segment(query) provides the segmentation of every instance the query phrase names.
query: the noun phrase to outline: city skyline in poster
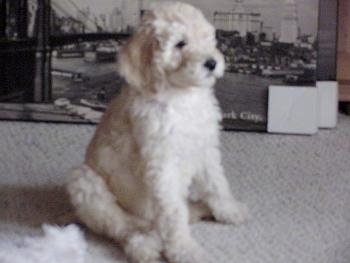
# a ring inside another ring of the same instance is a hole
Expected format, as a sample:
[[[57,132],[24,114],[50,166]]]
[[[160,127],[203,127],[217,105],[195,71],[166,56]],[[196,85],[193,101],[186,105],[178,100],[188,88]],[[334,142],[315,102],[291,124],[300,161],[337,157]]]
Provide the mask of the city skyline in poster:
[[[267,121],[267,90],[269,85],[314,85],[317,56],[316,44],[317,38],[318,0],[305,1],[299,0],[258,1],[251,0],[219,1],[215,5],[210,1],[195,1],[189,0],[185,1],[194,4],[202,9],[207,17],[217,27],[218,46],[225,55],[226,65],[226,75],[218,81],[215,89],[225,117],[231,121],[238,121],[229,128],[238,129],[265,130]],[[95,109],[103,109],[110,99],[118,94],[122,81],[116,71],[117,55],[123,41],[112,39],[97,41],[80,41],[53,47],[51,55],[52,103],[65,101],[71,105],[82,106]],[[142,11],[147,10],[153,1],[145,1],[104,0],[102,4],[87,0],[51,0],[51,33],[58,40],[60,36],[95,33],[97,34],[126,32],[131,33],[138,21]],[[286,28],[288,39],[279,32],[282,28]],[[288,23],[288,19],[292,19],[292,23]]]
[[[237,4],[243,4],[246,12],[260,13],[267,27],[271,28],[277,35],[281,35],[281,22],[283,14],[281,11],[287,2],[295,2],[298,15],[298,23],[302,34],[317,35],[317,29],[318,7],[318,1],[311,0],[267,0],[263,1],[259,0],[219,0],[214,2],[209,0],[203,1],[191,0],[187,0],[187,2],[196,6],[201,9],[209,21],[214,23],[214,13],[234,10]],[[71,15],[78,16],[77,13],[89,9],[93,16],[98,18],[100,15],[109,16],[117,9],[123,13],[124,25],[134,27],[139,23],[139,9],[149,9],[153,3],[157,2],[156,0],[133,0],[129,1],[123,0],[105,0],[103,5],[96,5],[95,0],[53,0],[53,9],[58,4],[62,6],[70,7]],[[157,1],[162,2],[161,0]]]

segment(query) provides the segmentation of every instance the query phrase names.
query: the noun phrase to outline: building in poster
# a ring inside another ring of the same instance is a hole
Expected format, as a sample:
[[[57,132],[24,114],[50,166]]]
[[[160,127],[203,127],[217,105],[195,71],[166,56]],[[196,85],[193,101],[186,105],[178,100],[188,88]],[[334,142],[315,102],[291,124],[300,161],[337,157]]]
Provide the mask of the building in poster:
[[[30,0],[27,2],[28,8],[27,6],[28,10],[28,32],[27,32],[29,37],[33,37],[35,32],[35,26],[36,14],[38,7],[38,5],[37,0]]]
[[[248,32],[255,32],[257,33],[261,31],[261,25],[262,25],[260,13],[255,13],[248,10],[243,0],[235,0],[235,4],[232,10],[228,12],[222,11],[218,11],[214,12],[214,24],[217,29],[227,31],[235,31],[239,33],[241,37],[245,37]]]
[[[109,27],[110,31],[115,32],[121,32],[125,31],[125,23],[123,14],[121,10],[117,7],[115,7],[109,16]]]
[[[284,6],[283,9],[283,17],[281,23],[281,33],[280,42],[284,43],[288,43],[292,44],[296,42],[297,39],[299,34],[298,31],[298,19],[297,6],[295,0],[285,0]]]

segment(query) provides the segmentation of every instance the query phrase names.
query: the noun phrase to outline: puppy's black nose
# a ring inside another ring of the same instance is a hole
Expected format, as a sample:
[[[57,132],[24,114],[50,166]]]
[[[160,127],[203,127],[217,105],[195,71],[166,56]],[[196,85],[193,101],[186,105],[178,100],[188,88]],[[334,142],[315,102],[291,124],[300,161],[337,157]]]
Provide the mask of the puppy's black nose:
[[[217,61],[212,58],[211,58],[207,60],[204,65],[208,70],[213,71],[216,67]]]

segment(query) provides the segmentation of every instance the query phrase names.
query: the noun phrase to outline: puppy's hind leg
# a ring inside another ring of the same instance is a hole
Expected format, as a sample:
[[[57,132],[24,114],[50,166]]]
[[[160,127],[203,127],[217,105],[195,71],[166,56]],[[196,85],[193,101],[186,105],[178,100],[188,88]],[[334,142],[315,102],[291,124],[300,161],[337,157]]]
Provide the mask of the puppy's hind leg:
[[[147,230],[148,224],[144,221],[133,216],[125,211],[118,205],[115,197],[110,191],[102,178],[86,165],[82,165],[72,171],[71,179],[67,186],[68,192],[76,213],[80,220],[93,231],[107,236],[121,243],[127,256],[134,262],[141,263],[145,262],[149,263],[158,259],[162,250],[160,240],[157,235],[147,234]]]
[[[82,165],[72,171],[70,180],[67,185],[68,194],[69,194],[71,202],[75,208],[75,212],[81,221],[94,231],[98,233],[106,235],[118,241],[122,241],[129,233],[144,227],[144,222],[128,214],[117,204],[115,196],[111,193],[103,179],[90,168],[86,165]]]

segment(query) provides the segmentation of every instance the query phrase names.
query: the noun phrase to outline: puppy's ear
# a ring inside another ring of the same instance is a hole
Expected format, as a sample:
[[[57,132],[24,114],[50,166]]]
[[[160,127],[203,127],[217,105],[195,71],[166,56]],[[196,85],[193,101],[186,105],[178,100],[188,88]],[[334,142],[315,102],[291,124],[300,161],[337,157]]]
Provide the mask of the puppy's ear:
[[[154,93],[157,91],[156,78],[156,70],[154,58],[155,51],[158,49],[159,44],[154,34],[154,30],[151,22],[153,18],[152,14],[148,14],[143,17],[143,21],[141,26],[122,48],[119,54],[118,63],[119,72],[129,85],[141,92]]]

